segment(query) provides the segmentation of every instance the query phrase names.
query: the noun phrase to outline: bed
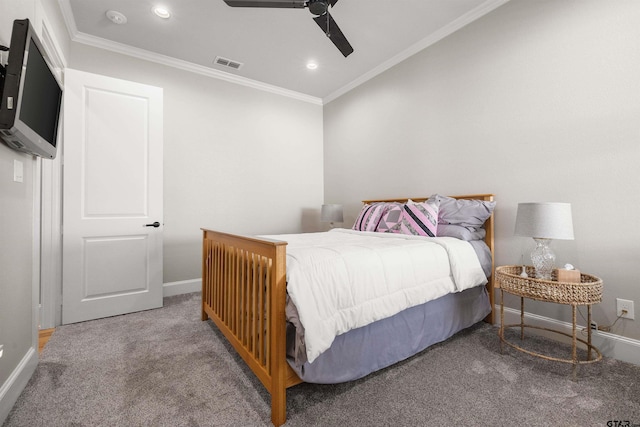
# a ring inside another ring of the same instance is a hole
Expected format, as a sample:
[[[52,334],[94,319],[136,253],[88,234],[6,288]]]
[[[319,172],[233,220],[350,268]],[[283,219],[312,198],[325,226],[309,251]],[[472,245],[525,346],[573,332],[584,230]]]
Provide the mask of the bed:
[[[396,237],[391,235],[378,216],[377,229],[363,223],[359,231],[337,230],[327,233],[313,233],[303,237],[313,241],[301,246],[293,235],[253,237],[235,235],[203,228],[202,320],[212,320],[271,395],[271,420],[276,427],[286,422],[286,389],[302,382],[334,383],[352,380],[411,356],[481,320],[493,323],[494,313],[493,245],[494,241],[493,194],[477,194],[443,199],[491,205],[488,216],[480,219],[482,239],[467,239],[483,245],[488,253],[487,259],[477,263],[482,269],[483,286],[478,286],[476,264],[466,269],[464,261],[456,261],[464,271],[473,269],[475,282],[462,286],[453,278],[453,289],[410,302],[397,313],[367,320],[356,309],[371,302],[356,303],[346,311],[355,313],[354,319],[337,316],[335,336],[314,341],[311,337],[314,322],[308,313],[299,317],[294,302],[297,291],[299,305],[303,303],[298,290],[290,284],[290,296],[287,291],[287,278],[296,284],[299,276],[294,273],[293,266],[309,246],[317,245],[315,240],[338,239],[349,254],[351,247],[369,245],[352,239],[371,239],[382,242],[384,254],[400,238],[420,251],[423,239],[438,245],[428,250],[467,260],[470,247],[479,254],[477,247],[450,237],[431,239],[412,236],[402,238],[396,222]],[[425,207],[435,199],[427,198],[368,200],[363,202],[365,207],[418,204]],[[406,345],[381,345],[380,336],[390,336],[406,341]],[[289,274],[287,268],[287,240],[291,241]],[[443,290],[449,285],[448,280],[436,279]],[[306,317],[307,328],[301,327],[299,319]],[[405,293],[411,293],[416,287],[409,284]],[[363,220],[364,207],[356,222]],[[462,255],[451,255],[459,247]],[[454,277],[457,273],[452,269],[448,275]],[[438,323],[438,328],[425,327]]]

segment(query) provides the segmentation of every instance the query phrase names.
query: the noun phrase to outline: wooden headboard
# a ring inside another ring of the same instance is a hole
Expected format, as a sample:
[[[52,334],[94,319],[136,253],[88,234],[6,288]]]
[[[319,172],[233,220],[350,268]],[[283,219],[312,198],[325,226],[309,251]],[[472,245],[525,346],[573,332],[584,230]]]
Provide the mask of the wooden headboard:
[[[485,242],[489,248],[491,253],[491,271],[492,273],[486,286],[489,294],[490,302],[492,311],[485,319],[486,322],[493,324],[495,319],[494,314],[494,296],[495,276],[494,272],[495,264],[494,241],[494,213],[487,219],[484,225],[486,231]],[[425,202],[429,197],[413,197],[411,198],[383,199],[371,200],[364,200],[363,203],[368,204],[380,202],[393,202],[404,203],[410,200],[417,202]],[[448,196],[457,199],[462,199],[488,201],[494,201],[494,194],[473,194],[471,195],[462,195]]]

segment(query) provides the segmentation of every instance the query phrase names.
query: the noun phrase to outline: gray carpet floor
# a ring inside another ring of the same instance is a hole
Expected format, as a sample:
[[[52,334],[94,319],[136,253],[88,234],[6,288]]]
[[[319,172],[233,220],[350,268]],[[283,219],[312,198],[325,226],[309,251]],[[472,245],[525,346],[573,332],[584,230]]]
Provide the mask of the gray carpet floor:
[[[196,293],[166,298],[165,308],[59,327],[45,348],[36,371],[3,425],[7,427],[21,426],[270,426],[270,398],[260,383],[239,359],[212,323],[200,321],[200,296]],[[577,381],[571,380],[571,365],[538,359],[506,347],[502,355],[496,328],[486,324],[479,324],[405,361],[356,381],[335,385],[302,384],[287,391],[288,426],[577,426],[640,425],[640,367],[607,358],[596,364],[579,366]],[[568,347],[547,339],[534,337],[526,340],[527,345],[542,351],[569,353]],[[615,420],[629,421],[625,424],[606,423]]]

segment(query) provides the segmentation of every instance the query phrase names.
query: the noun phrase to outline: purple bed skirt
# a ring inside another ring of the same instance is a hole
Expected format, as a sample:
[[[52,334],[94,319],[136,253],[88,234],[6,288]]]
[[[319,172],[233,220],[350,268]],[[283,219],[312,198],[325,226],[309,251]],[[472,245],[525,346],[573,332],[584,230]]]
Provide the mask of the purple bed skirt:
[[[337,337],[330,348],[311,363],[306,362],[297,367],[293,359],[288,357],[289,364],[303,381],[311,383],[334,384],[354,380],[391,365],[414,355],[434,344],[445,340],[460,331],[484,319],[491,311],[488,295],[485,286],[480,286],[457,293],[449,294],[435,300],[405,310],[391,317],[377,321],[371,324],[348,332]]]

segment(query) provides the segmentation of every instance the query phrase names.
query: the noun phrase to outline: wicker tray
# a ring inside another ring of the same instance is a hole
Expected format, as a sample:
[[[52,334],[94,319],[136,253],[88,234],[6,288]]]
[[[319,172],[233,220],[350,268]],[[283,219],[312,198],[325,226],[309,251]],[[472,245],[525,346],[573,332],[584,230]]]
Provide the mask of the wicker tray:
[[[531,299],[564,304],[589,305],[601,302],[603,285],[602,280],[594,276],[581,273],[581,283],[559,282],[555,280],[534,279],[535,269],[527,265],[526,270],[529,277],[519,277],[523,266],[502,266],[496,268],[496,280],[503,290],[510,293]],[[554,270],[552,279],[556,279],[556,271]]]

